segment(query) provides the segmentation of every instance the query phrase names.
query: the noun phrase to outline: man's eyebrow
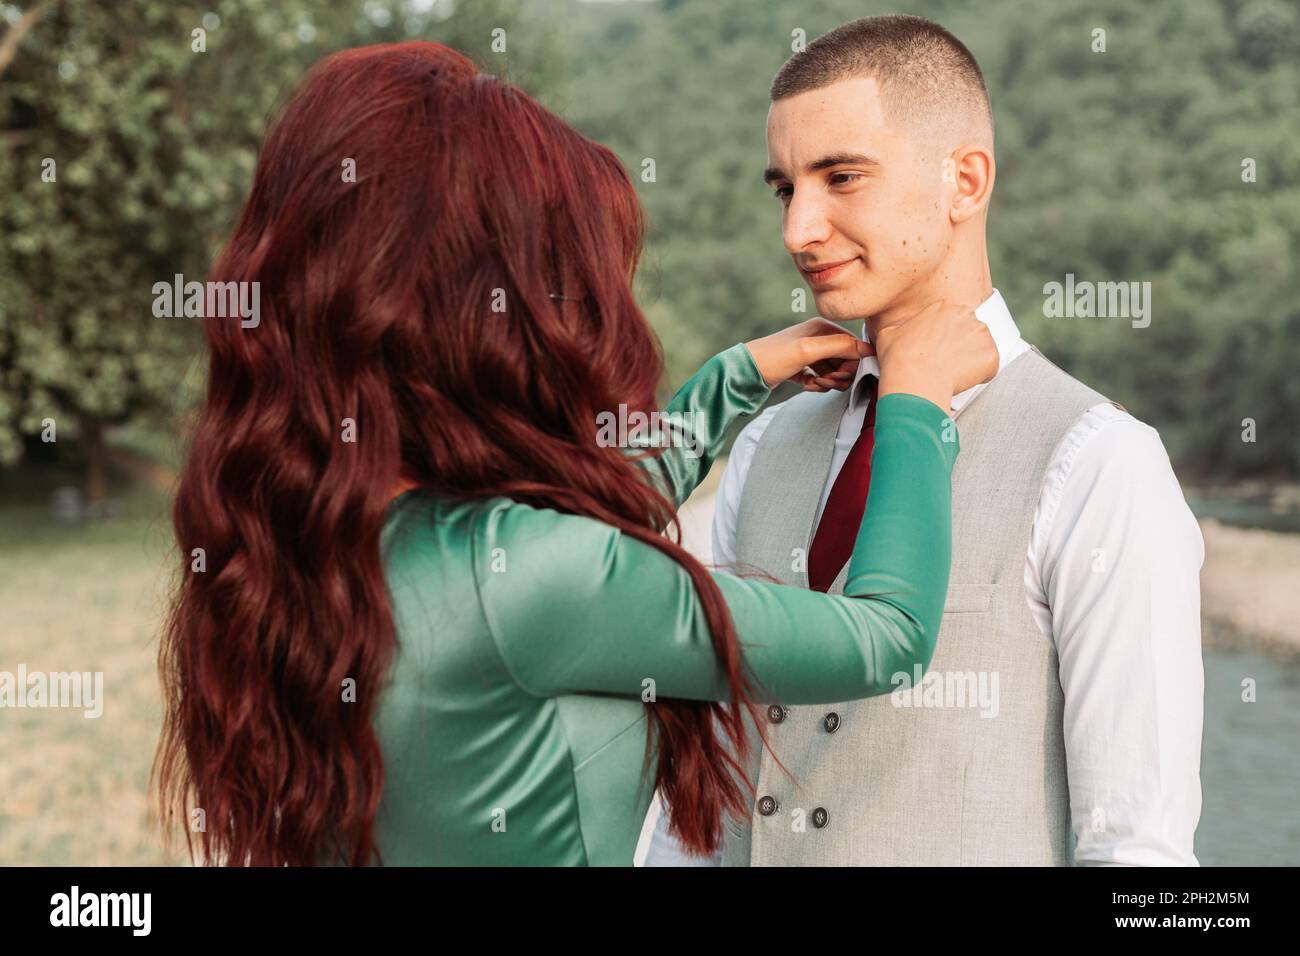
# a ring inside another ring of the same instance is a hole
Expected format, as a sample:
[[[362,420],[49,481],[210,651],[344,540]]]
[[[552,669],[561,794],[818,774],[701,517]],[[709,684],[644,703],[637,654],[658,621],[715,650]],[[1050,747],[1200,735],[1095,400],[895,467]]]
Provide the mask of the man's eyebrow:
[[[826,155],[808,164],[806,168],[807,172],[814,172],[840,165],[853,165],[877,167],[881,165],[877,160],[864,154],[848,152],[839,152]],[[787,179],[786,173],[775,167],[769,167],[765,170],[763,178],[765,183],[770,184],[779,180]]]

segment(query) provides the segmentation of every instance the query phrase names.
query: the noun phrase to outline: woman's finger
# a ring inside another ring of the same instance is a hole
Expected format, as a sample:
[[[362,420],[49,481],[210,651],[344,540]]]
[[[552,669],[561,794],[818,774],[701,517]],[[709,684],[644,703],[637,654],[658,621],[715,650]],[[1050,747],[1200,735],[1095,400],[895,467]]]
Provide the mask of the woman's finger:
[[[822,392],[833,390],[841,391],[847,388],[848,383],[836,382],[820,376],[815,376],[810,378],[807,386],[811,390]]]
[[[816,383],[818,377],[808,369],[806,368],[801,372],[793,377],[801,386],[805,391],[824,391]]]
[[[864,357],[875,354],[874,348],[869,342],[847,333],[839,333],[806,337],[800,341],[805,363],[813,366],[826,360],[843,359],[859,360]]]
[[[850,376],[855,374],[860,363],[860,358],[852,358],[850,359],[827,359],[811,365],[812,370],[817,374],[823,377],[829,377],[833,375],[847,372]]]

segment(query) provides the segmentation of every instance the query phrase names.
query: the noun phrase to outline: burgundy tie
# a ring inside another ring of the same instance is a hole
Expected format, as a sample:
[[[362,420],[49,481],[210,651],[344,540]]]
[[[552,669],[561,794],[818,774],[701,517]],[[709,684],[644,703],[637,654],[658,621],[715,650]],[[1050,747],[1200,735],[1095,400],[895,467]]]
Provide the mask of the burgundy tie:
[[[851,556],[865,511],[869,488],[877,401],[878,377],[869,374],[862,386],[868,404],[861,431],[850,451],[833,485],[814,536],[809,555],[808,570],[809,585],[812,590],[826,592]]]

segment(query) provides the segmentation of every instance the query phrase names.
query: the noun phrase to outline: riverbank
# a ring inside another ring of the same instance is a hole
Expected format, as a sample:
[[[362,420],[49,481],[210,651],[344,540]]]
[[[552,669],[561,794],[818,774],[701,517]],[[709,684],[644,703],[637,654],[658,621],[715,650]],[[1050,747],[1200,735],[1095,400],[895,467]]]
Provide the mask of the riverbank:
[[[1205,545],[1205,559],[1201,575],[1203,639],[1205,646],[1261,650],[1290,657],[1300,657],[1300,534],[1235,527],[1207,517],[1200,522]]]

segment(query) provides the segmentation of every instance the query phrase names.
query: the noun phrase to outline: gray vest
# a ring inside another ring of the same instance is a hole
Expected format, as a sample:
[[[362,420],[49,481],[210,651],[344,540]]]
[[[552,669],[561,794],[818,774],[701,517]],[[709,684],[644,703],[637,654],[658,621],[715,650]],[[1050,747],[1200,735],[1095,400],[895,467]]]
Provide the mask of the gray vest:
[[[948,592],[935,655],[924,679],[912,688],[914,675],[899,676],[893,694],[839,704],[762,709],[771,746],[792,777],[764,749],[749,768],[760,798],[747,821],[726,821],[723,865],[1069,865],[1073,856],[1063,731],[1063,698],[1055,649],[1028,611],[1023,580],[1028,544],[1045,471],[1060,440],[1087,409],[1107,400],[1032,350],[1015,359],[956,416],[961,449],[953,471],[953,557]],[[805,560],[847,393],[796,395],[774,416],[756,449],[739,504],[736,560],[766,571],[785,583],[808,587]],[[843,569],[830,592],[841,594],[848,568]]]

